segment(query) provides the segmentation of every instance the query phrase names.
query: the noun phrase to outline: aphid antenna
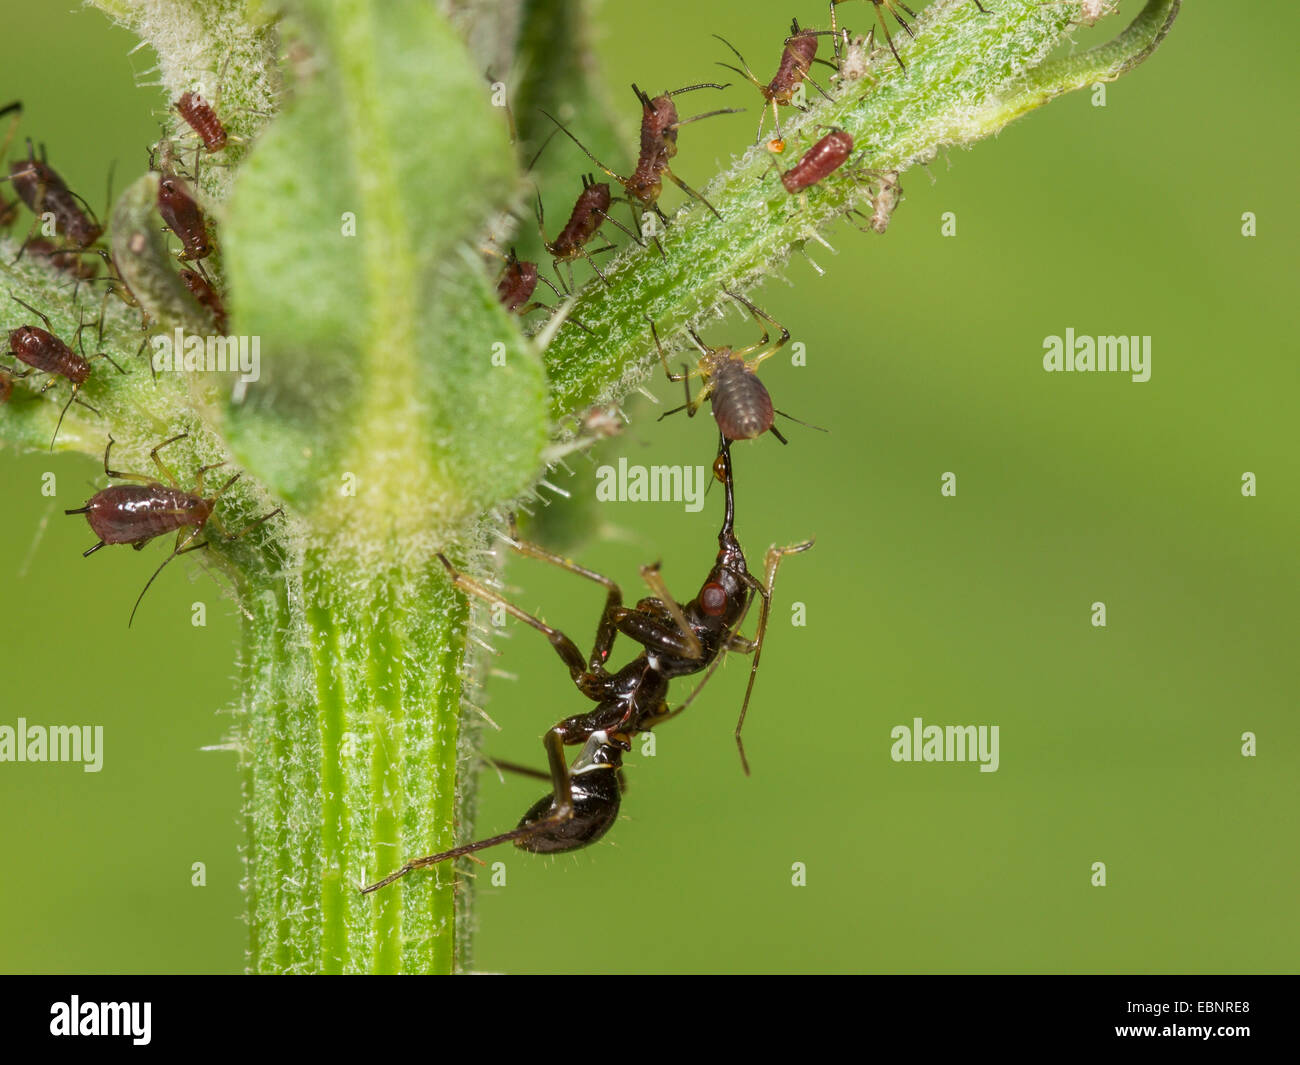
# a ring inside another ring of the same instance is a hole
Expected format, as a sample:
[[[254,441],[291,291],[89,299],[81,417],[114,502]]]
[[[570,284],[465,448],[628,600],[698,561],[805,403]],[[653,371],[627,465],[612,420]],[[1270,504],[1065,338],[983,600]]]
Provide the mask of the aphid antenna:
[[[829,429],[802,420],[779,409],[774,408],[774,412],[785,418],[807,428],[825,433],[830,433]],[[778,439],[782,439],[783,444],[785,442],[778,434]],[[775,431],[774,429],[769,431]]]
[[[566,126],[547,111],[541,109],[541,113],[555,124],[558,132],[562,132],[572,140],[592,161],[600,170],[621,184],[627,180],[610,169],[598,159],[582,143]]]
[[[681,119],[666,128],[674,130],[696,121],[725,114],[738,113],[743,113],[746,108],[725,108],[704,113],[685,119]],[[665,92],[659,95],[670,97],[699,89],[708,88],[722,90],[730,87],[730,83],[699,83],[678,89]],[[645,109],[655,111],[652,98],[633,82],[631,88]]]
[[[732,65],[718,61],[714,64],[731,70],[761,89],[767,87],[753,73],[743,56],[735,46],[725,38],[715,32],[712,36],[722,42],[735,55],[742,65],[743,70]]]
[[[527,165],[525,169],[525,173],[530,172],[538,161],[543,153],[554,137],[561,130],[555,129],[550,132]]]
[[[3,142],[0,146],[0,161],[6,155],[20,122],[23,109],[23,105],[20,99],[0,108],[0,118],[8,114],[13,114]]]

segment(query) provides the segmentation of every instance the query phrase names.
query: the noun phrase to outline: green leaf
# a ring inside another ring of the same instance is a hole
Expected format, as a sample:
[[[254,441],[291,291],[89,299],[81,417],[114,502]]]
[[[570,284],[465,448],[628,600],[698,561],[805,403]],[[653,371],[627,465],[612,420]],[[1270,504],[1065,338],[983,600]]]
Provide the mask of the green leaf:
[[[514,163],[502,114],[489,105],[488,87],[451,31],[425,3],[306,3],[284,28],[293,35],[298,73],[291,99],[242,167],[223,229],[235,332],[260,338],[262,378],[228,414],[228,433],[240,457],[279,494],[326,520],[438,544],[468,518],[524,489],[535,476],[548,430],[541,360],[497,301],[478,249],[477,236],[514,190]],[[340,497],[340,478],[354,474],[360,499]]]

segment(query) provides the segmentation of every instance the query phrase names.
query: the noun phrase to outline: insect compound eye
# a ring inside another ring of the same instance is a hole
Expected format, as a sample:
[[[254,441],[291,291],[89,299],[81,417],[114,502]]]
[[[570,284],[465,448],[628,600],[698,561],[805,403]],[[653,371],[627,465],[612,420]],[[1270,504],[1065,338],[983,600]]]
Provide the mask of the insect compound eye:
[[[726,592],[722,585],[716,582],[710,582],[703,587],[699,599],[701,608],[708,616],[717,616],[722,614],[726,609],[728,597]]]

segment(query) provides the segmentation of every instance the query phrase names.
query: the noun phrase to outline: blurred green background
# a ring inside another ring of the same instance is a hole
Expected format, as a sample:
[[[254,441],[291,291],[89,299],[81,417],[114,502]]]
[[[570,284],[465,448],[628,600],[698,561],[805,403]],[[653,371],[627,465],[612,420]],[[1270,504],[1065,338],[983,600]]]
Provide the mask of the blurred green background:
[[[655,757],[631,756],[623,820],[600,846],[553,860],[504,851],[506,887],[479,876],[477,967],[495,971],[1295,971],[1297,954],[1295,551],[1298,494],[1295,434],[1293,41],[1259,5],[1188,4],[1160,52],[1095,105],[1087,92],[1060,99],[991,140],[905,176],[906,198],[884,238],[841,227],[813,254],[826,276],[799,259],[755,298],[807,346],[806,368],[778,356],[763,367],[777,405],[833,433],[788,426],[789,448],[769,438],[736,447],[738,531],[756,566],[769,542],[818,541],[781,570],[774,623],[745,733],[754,777],[743,777],[731,738],[748,664],[735,658],[688,713],[658,731]],[[225,737],[239,627],[232,606],[197,558],[168,568],[128,632],[128,608],[164,547],[79,556],[93,540],[82,520],[62,516],[101,484],[93,460],[0,452],[3,669],[0,722],[102,723],[106,768],[0,763],[0,970],[41,972],[240,971],[239,792],[232,753],[200,751]],[[25,130],[46,141],[59,170],[98,207],[107,159],[118,159],[119,187],[144,161],[164,100],[133,85],[152,61],[96,13],[40,5],[8,10],[0,100],[25,99]],[[822,0],[662,0],[648,24],[639,6],[606,4],[598,10],[598,53],[633,138],[630,80],[660,89],[717,77],[723,33],[762,71],[773,65],[790,18],[823,24]],[[658,558],[678,594],[693,594],[712,559],[722,498],[716,491],[697,515],[677,505],[602,504],[602,530],[578,555],[638,596],[636,565]],[[582,706],[545,643],[516,628],[496,665],[519,678],[491,680],[487,754],[542,765],[541,731]],[[889,729],[918,715],[928,723],[1000,725],[1001,768],[984,775],[972,764],[894,764]],[[1065,332],[1153,336],[1152,379],[1043,373],[1042,340]],[[710,419],[664,421],[638,399],[629,429],[597,461],[708,464],[714,446]],[[511,562],[518,599],[587,644],[600,606],[596,590],[537,563]],[[757,97],[739,86],[728,95],[751,112],[688,128],[675,169],[697,187],[752,135]],[[484,773],[478,825],[485,834],[512,826],[540,787]],[[707,332],[714,343],[749,338],[750,326],[734,315]],[[590,496],[594,466],[579,455],[566,489]],[[844,20],[865,30],[869,5],[850,4]],[[1089,624],[1093,601],[1107,603],[1107,628]],[[940,497],[943,472],[957,473],[957,498]],[[1258,735],[1258,757],[1241,757],[1242,732]],[[1242,472],[1257,474],[1258,498],[1242,498]],[[207,886],[191,887],[191,863],[206,862]],[[207,627],[190,625],[191,603],[207,604]],[[1258,215],[1258,236],[1240,235],[1244,211]],[[1090,886],[1095,861],[1107,863],[1107,887]],[[941,236],[941,213],[956,213],[957,236]],[[807,626],[790,625],[791,603],[806,604]],[[791,886],[792,863],[806,863],[807,886]],[[45,472],[57,475],[57,497],[40,494]],[[657,378],[653,390],[675,404],[679,393]],[[1079,42],[1118,31],[1110,18]]]

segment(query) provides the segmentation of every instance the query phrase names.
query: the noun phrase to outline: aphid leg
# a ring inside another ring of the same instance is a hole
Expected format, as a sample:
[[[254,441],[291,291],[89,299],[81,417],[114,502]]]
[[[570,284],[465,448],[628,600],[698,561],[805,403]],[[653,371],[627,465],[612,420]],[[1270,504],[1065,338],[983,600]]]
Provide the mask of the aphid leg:
[[[210,471],[226,465],[226,460],[220,462],[202,466],[196,471],[195,480],[195,494],[202,495],[205,475]],[[209,498],[215,500],[222,495],[242,477],[242,473],[235,473]]]
[[[735,732],[735,736],[743,768],[746,775],[751,775],[741,735],[759,665],[770,610],[772,593],[778,568],[783,558],[789,555],[805,551],[813,546],[814,541],[809,540],[801,543],[784,547],[770,547],[767,553],[765,568],[765,582],[761,582],[750,573],[746,572],[745,579],[761,598],[762,602],[757,630],[752,644],[753,658],[749,680]]]
[[[645,209],[629,200],[628,201],[633,217],[634,225],[644,233],[644,225]],[[668,220],[656,202],[650,206],[660,223],[666,230],[668,226]],[[662,258],[666,260],[666,254],[657,234],[651,233],[650,238],[659,252]]]
[[[666,253],[656,233],[650,233],[650,239],[660,254],[662,259],[666,261]],[[636,210],[633,208],[633,214],[634,222],[639,228],[641,223],[637,218]],[[644,212],[642,212],[641,218],[644,218]]]
[[[597,209],[594,213],[615,226],[627,235],[639,245],[645,247],[644,242],[637,234],[627,227],[605,212]]]
[[[98,358],[106,359],[122,376],[127,373],[111,356],[107,351],[101,350],[90,356],[86,356],[82,339],[82,332],[85,324],[83,320],[79,325],[76,335],[79,349],[88,362]],[[101,311],[98,329],[97,344],[103,344],[103,315],[104,309],[103,302],[101,302]],[[104,295],[107,296],[107,290]]]
[[[556,312],[557,308],[549,306],[539,301],[533,301],[517,309],[515,313],[522,317],[533,310],[540,309],[546,310],[552,317]],[[566,325],[571,323],[590,335],[594,336],[594,332],[580,320],[570,314],[565,320]],[[546,278],[539,275],[538,280],[548,286],[559,300],[566,298],[555,285]]]
[[[790,339],[790,333],[786,328],[743,296],[728,290],[723,291],[747,308],[762,332],[762,337],[757,343],[735,350],[735,356],[745,357],[758,352],[753,361],[748,364],[750,369],[754,369],[764,360],[779,351]],[[775,343],[771,344],[767,324],[771,325],[780,331],[781,335]]]
[[[833,99],[809,74],[805,80],[816,88],[826,100],[830,101]]]
[[[150,459],[166,480],[168,484],[175,488],[179,488],[179,484],[174,474],[168,466],[164,463],[159,454],[161,450],[173,443],[188,437],[188,432],[182,432],[162,442],[153,448],[150,453]],[[109,476],[124,477],[131,476],[131,479],[140,480],[148,483],[148,477],[127,475],[118,473]],[[196,492],[201,494],[203,470],[199,471]],[[106,453],[106,473],[108,473],[107,466],[107,450]],[[110,436],[110,446],[113,441]]]
[[[647,321],[650,326],[655,344],[666,374],[670,382],[685,380],[689,375],[689,371],[680,375],[673,373],[667,361],[666,354],[658,337],[656,325],[651,317],[647,315]],[[683,369],[687,369],[684,363]]]
[[[281,506],[250,522],[237,532],[233,534],[226,534],[222,528],[224,539],[228,542],[239,540],[255,528],[265,523],[275,516],[283,514],[283,507]],[[220,528],[222,523],[217,515],[213,514],[213,518]]]
[[[562,737],[553,729],[546,734],[544,741],[547,751],[555,810],[547,817],[504,833],[422,858],[413,859],[383,879],[360,889],[362,894],[370,894],[385,887],[415,870],[425,868],[450,860],[469,855],[477,851],[530,836],[558,826],[569,820],[573,816],[572,778],[564,758]]]
[[[693,326],[687,326],[687,333],[698,350],[704,355],[710,354],[710,349],[704,345],[701,339],[698,335]]]
[[[690,378],[695,375],[689,368],[687,364],[683,363],[681,375],[674,373],[669,366],[666,355],[658,337],[654,321],[647,316],[661,361],[670,382],[684,382],[687,403],[665,412],[656,420],[661,420],[671,414],[686,410],[689,417],[693,417],[712,390],[707,383],[693,400],[690,391]],[[693,330],[689,330],[692,339],[704,354],[709,353]]]
[[[674,184],[676,184],[680,189],[701,202],[712,212],[715,217],[721,221],[722,217],[715,207],[701,194],[692,188],[679,178],[669,169],[665,167],[664,172]]]
[[[75,402],[98,416],[98,411],[78,396],[79,386],[74,384],[67,402],[62,409],[51,441],[49,450],[52,452],[64,418],[71,405]],[[56,378],[52,377],[41,390],[41,394],[56,382]]]
[[[612,244],[607,246],[589,251],[584,247],[579,250],[581,254],[604,284],[607,287],[612,287],[608,279],[596,264],[593,255],[597,253],[612,250],[616,250]],[[573,280],[571,275],[570,281],[571,285]]]
[[[687,399],[687,403],[663,412],[657,420],[662,420],[666,417],[684,410],[688,412],[688,417],[694,417],[703,403],[712,394],[712,387],[711,382],[704,385],[693,399],[690,394],[689,377],[684,377]]]

